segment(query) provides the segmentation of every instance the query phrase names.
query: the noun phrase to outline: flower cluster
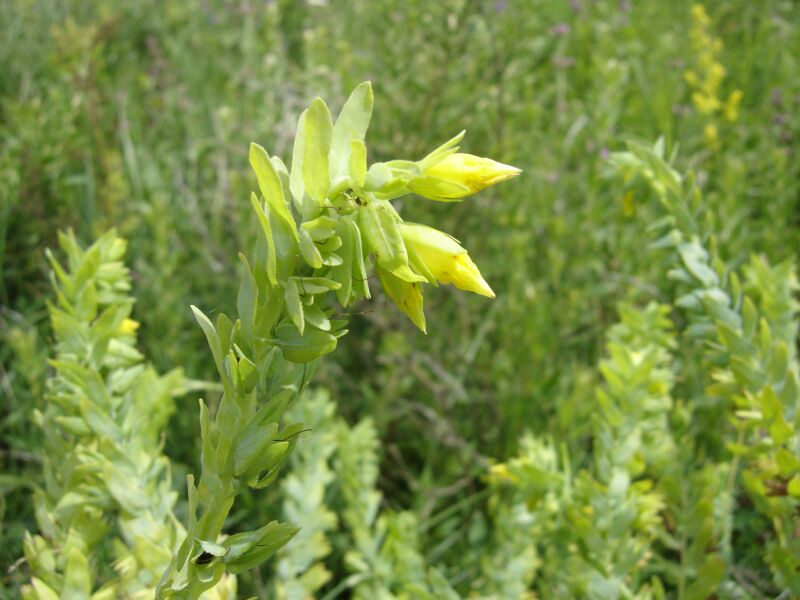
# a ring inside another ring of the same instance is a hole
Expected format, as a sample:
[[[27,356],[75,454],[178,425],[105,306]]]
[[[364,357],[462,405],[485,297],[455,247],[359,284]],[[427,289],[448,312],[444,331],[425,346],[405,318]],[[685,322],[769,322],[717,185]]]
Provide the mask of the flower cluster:
[[[696,59],[694,67],[685,71],[684,78],[692,91],[691,95],[692,103],[700,114],[708,118],[704,131],[706,142],[710,148],[716,149],[719,145],[719,131],[715,121],[718,116],[729,122],[738,121],[738,112],[743,93],[738,89],[734,90],[725,99],[721,95],[721,88],[726,75],[726,69],[718,60],[723,48],[723,41],[710,31],[711,20],[704,6],[696,3],[691,9],[692,23],[690,34],[690,41],[692,50]]]
[[[422,284],[451,284],[460,289],[493,298],[495,295],[466,251],[457,240],[447,234],[427,226],[404,222],[388,201],[411,192],[439,202],[455,202],[495,184],[505,181],[519,174],[520,169],[486,158],[458,152],[458,144],[464,137],[463,131],[418,161],[396,160],[372,165],[361,180],[357,172],[352,172],[346,186],[330,202],[341,214],[349,205],[355,212],[355,221],[362,236],[365,253],[375,257],[379,279],[385,292],[422,332],[426,331],[422,290]]]
[[[451,236],[428,226],[403,222],[394,210],[386,209],[391,218],[388,223],[398,239],[397,253],[407,255],[407,259],[387,261],[383,234],[372,229],[381,227],[380,220],[372,218],[369,212],[373,206],[381,209],[381,197],[387,189],[397,188],[390,195],[413,192],[434,201],[453,202],[518,175],[521,170],[489,159],[457,152],[456,144],[463,138],[463,132],[418,162],[398,161],[373,166],[370,172],[378,173],[387,167],[392,175],[392,183],[363,193],[367,203],[359,221],[367,241],[367,247],[377,258],[379,278],[386,293],[422,332],[426,331],[421,284],[451,284],[462,290],[469,291],[491,298],[496,296],[464,248]]]

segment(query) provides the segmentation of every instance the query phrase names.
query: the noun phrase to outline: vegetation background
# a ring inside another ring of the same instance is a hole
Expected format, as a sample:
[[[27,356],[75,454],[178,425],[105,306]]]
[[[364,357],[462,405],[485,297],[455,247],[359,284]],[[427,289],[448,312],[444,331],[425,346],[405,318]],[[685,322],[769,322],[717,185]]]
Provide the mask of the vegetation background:
[[[2,525],[0,532],[0,586],[10,598],[29,577],[21,557],[23,532],[36,529],[29,489],[42,481],[38,455],[42,435],[31,416],[42,404],[51,336],[45,304],[51,293],[43,249],[57,247],[57,231],[71,228],[87,244],[113,226],[128,241],[141,349],[161,373],[180,365],[191,380],[214,380],[214,366],[188,306],[229,312],[236,298],[238,249],[252,247],[257,232],[247,199],[256,182],[246,160],[250,140],[289,160],[297,115],[317,94],[327,99],[335,113],[356,83],[373,80],[376,108],[368,138],[372,160],[416,159],[466,126],[464,150],[523,168],[523,176],[466,201],[459,209],[411,198],[403,201],[404,216],[450,231],[464,243],[499,297],[492,302],[441,288],[428,296],[429,335],[424,336],[381,295],[351,319],[351,332],[318,372],[315,384],[328,390],[340,418],[353,425],[368,417],[376,434],[377,485],[383,510],[412,516],[418,538],[410,544],[461,593],[512,599],[537,588],[541,597],[588,597],[601,588],[586,582],[554,592],[548,571],[571,560],[551,555],[532,532],[513,556],[531,559],[511,575],[512,560],[487,567],[500,554],[504,493],[492,477],[547,435],[576,472],[590,468],[600,442],[593,425],[606,372],[598,368],[621,304],[643,307],[652,302],[666,305],[679,341],[671,371],[675,398],[703,398],[704,367],[680,337],[688,322],[674,303],[676,286],[662,254],[647,249],[663,210],[647,191],[608,177],[610,154],[632,139],[663,140],[678,172],[692,172],[715,228],[714,249],[732,271],[757,254],[777,265],[800,254],[800,4],[791,0],[708,0],[703,9],[686,0],[441,0],[110,1],[6,0],[0,4],[0,434]],[[764,552],[771,536],[769,522],[743,493],[731,496],[733,548],[720,575],[693,597],[792,598]],[[197,392],[180,397],[164,443],[177,485],[198,468]],[[277,487],[239,503],[232,525],[264,522],[281,509],[287,494]],[[347,594],[347,543],[332,533],[327,568],[333,575],[318,596]],[[706,443],[686,464],[714,466],[711,478],[726,479],[732,456],[724,443]],[[269,567],[240,577],[240,590],[265,597],[273,585]],[[694,414],[706,431],[731,426],[723,412]],[[692,597],[689,587],[664,574],[667,597]],[[500,573],[522,581],[520,589],[486,583]],[[702,567],[692,567],[689,580],[703,579]],[[708,542],[700,554],[712,554],[720,544]],[[652,567],[646,577],[669,571]]]

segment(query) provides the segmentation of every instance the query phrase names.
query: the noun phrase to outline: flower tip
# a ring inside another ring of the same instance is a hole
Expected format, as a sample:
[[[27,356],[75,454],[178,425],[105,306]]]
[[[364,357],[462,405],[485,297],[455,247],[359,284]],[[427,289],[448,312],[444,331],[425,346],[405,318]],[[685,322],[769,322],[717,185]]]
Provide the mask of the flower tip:
[[[483,280],[474,291],[478,294],[486,297],[491,299],[495,299],[496,295],[489,285]]]
[[[520,175],[522,173],[522,169],[502,163],[497,163],[495,171],[496,175],[491,184],[494,184],[503,182]]]
[[[478,273],[477,275],[473,274],[453,281],[454,285],[460,289],[467,291],[492,299],[497,298],[495,293],[484,279]]]
[[[427,331],[426,320],[424,314],[421,310],[419,312],[415,312],[403,310],[407,314],[414,324],[423,334],[427,335]]]

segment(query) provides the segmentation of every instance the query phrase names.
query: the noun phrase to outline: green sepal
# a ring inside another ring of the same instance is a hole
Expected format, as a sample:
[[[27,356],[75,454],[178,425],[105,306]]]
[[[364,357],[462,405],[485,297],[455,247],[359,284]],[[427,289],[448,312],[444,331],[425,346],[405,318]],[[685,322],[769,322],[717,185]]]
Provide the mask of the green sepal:
[[[290,525],[273,521],[263,527],[254,531],[235,534],[226,539],[223,544],[228,550],[223,560],[229,572],[233,574],[237,574],[259,565],[292,539],[300,529]]]
[[[327,216],[322,215],[312,220],[304,222],[301,226],[309,235],[314,242],[322,242],[328,239],[333,235],[337,225],[337,220]]]
[[[371,295],[365,262],[365,256],[361,232],[356,222],[351,219],[344,220],[352,230],[353,248],[353,264],[352,275],[353,295],[366,299],[370,299]]]
[[[314,305],[306,306],[304,315],[307,322],[311,325],[323,331],[330,331],[331,327],[331,324],[328,318],[320,308]]]
[[[254,389],[258,381],[259,373],[257,367],[243,352],[238,345],[234,345],[235,352],[238,357],[238,387],[246,394]]]
[[[328,333],[312,327],[306,328],[302,335],[292,322],[285,321],[278,326],[275,331],[277,342],[286,360],[298,363],[308,362],[333,351],[337,343],[336,337]]]
[[[323,265],[323,260],[320,252],[307,230],[301,227],[299,231],[300,239],[299,248],[302,256],[306,263],[314,269],[320,269]]]
[[[458,145],[466,134],[466,130],[463,130],[447,141],[438,147],[417,163],[419,168],[422,172],[434,166],[443,160],[448,156],[458,151]]]
[[[387,271],[408,282],[425,281],[425,278],[414,274],[409,267],[407,251],[395,218],[388,208],[382,205],[364,207],[358,211],[358,225],[364,237],[367,249],[375,254],[378,265]]]
[[[252,423],[244,429],[236,442],[234,453],[234,474],[238,477],[246,477],[248,473],[254,470],[260,471],[259,467],[262,457],[273,443],[278,427],[276,421],[265,425]]]
[[[342,258],[342,262],[338,265],[331,268],[330,273],[331,278],[340,285],[336,292],[336,296],[339,303],[342,307],[346,307],[350,301],[352,286],[354,259],[353,261],[354,242],[353,238],[354,232],[349,219],[343,219],[338,222],[336,232],[336,237],[340,243],[339,254]]]
[[[395,198],[409,193],[408,183],[412,175],[408,173],[398,172],[394,170],[386,163],[374,163],[367,171],[364,182],[364,189],[373,193],[376,198],[387,200]]]
[[[282,416],[284,411],[291,400],[295,397],[297,390],[289,389],[284,389],[279,392],[267,400],[259,409],[251,421],[251,424],[261,424],[273,422],[277,422]]]
[[[340,287],[339,283],[328,278],[322,277],[297,277],[294,278],[297,282],[300,293],[303,297],[310,295],[322,294],[336,290]]]
[[[323,255],[323,265],[329,267],[335,267],[340,265],[343,261],[341,256],[333,252],[324,252]]]
[[[302,305],[295,278],[291,277],[286,282],[284,293],[286,308],[290,318],[297,328],[302,336],[305,322],[303,303]]]
[[[201,553],[194,557],[193,559],[196,563],[203,553],[208,554],[214,557],[220,557],[225,555],[230,550],[219,544],[205,540],[198,539],[197,542],[200,545]]]
[[[443,179],[431,176],[421,176],[410,181],[408,185],[409,189],[415,193],[426,198],[442,202],[461,202],[464,196],[470,194],[470,189],[466,186],[457,182]]]
[[[246,473],[244,473],[243,478],[252,489],[261,489],[267,486],[277,475],[279,469],[288,457],[287,453],[290,446],[289,442],[273,440],[272,444],[266,447],[265,451]]]
[[[318,249],[323,253],[331,253],[336,251],[342,246],[342,242],[341,238],[337,235],[332,235],[320,243],[319,241],[317,244]]]

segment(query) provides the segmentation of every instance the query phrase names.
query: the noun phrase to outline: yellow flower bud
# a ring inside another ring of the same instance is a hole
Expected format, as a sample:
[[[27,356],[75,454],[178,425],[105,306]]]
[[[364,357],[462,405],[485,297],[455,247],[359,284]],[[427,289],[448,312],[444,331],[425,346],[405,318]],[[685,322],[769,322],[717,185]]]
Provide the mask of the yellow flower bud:
[[[490,186],[507,180],[521,173],[521,169],[489,159],[463,153],[454,153],[447,156],[424,171],[423,175],[411,181],[408,185],[414,192],[434,200],[447,201],[457,200],[482,190]]]
[[[451,284],[460,289],[476,293],[493,299],[496,295],[481,275],[476,265],[470,258],[467,252],[455,239],[440,231],[423,225],[404,223],[399,225],[411,262],[431,283]]]

